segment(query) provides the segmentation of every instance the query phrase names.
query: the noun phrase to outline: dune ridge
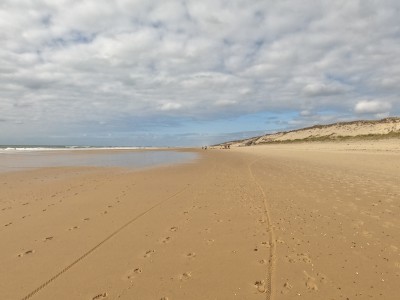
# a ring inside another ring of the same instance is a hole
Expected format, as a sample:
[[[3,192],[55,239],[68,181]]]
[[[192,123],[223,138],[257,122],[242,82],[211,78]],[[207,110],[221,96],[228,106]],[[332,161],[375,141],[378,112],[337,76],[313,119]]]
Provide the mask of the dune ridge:
[[[400,138],[400,117],[392,117],[379,120],[362,120],[347,122],[341,122],[325,125],[319,125],[288,131],[284,131],[246,139],[243,140],[231,141],[215,145],[216,146],[247,146],[265,144],[282,143],[305,142],[331,141],[366,140],[388,139],[393,138]]]

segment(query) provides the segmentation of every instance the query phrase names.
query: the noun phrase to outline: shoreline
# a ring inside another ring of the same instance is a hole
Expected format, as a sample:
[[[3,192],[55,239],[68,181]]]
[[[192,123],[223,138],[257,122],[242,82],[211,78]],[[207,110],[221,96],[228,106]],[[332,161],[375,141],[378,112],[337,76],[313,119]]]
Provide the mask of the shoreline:
[[[18,151],[10,153],[0,153],[0,173],[5,172],[12,172],[32,169],[66,167],[104,167],[134,169],[145,169],[151,167],[183,163],[197,160],[196,153],[189,149],[178,149],[148,150],[141,149],[133,150],[106,149],[100,150],[95,149],[89,150],[50,150]]]
[[[376,151],[366,144],[359,152],[341,147],[337,146],[257,146],[233,148],[229,150],[211,150],[191,149],[200,157],[194,162],[126,172],[115,168],[54,168],[0,174],[0,237],[3,241],[0,250],[0,287],[6,299],[102,299],[160,299],[164,297],[171,299],[270,299],[373,298],[396,299],[400,289],[396,283],[400,275],[399,200],[400,192],[399,180],[400,154],[396,151]]]

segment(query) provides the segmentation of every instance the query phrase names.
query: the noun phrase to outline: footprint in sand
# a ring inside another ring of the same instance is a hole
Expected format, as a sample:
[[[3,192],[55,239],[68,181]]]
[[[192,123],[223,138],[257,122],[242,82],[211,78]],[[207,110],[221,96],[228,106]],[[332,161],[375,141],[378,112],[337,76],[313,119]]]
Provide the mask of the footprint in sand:
[[[28,250],[22,253],[18,254],[18,257],[23,257],[23,256],[32,254],[36,251],[32,250]]]
[[[103,299],[107,298],[108,294],[105,292],[103,293],[101,293],[91,298],[93,300]]]
[[[77,226],[75,226],[68,229],[70,231],[75,230],[80,228]]]
[[[289,293],[289,292],[293,287],[289,282],[285,282],[283,286],[283,290],[281,290],[281,294],[285,294]]]
[[[172,238],[168,236],[169,237],[165,237],[165,238],[161,240],[161,243],[165,244],[170,242],[172,239]]]
[[[261,281],[256,281],[254,284],[257,289],[260,293],[265,293],[266,291],[265,283],[264,280],[259,280]]]
[[[306,280],[305,284],[308,289],[316,291],[318,290],[318,287],[316,283],[316,279],[312,277],[305,271],[304,270],[304,274],[306,278]]]
[[[170,228],[170,231],[175,232],[178,230],[178,227],[174,226]]]
[[[155,250],[151,249],[152,250],[147,250],[144,255],[144,256],[142,257],[147,258],[151,256],[155,253]]]
[[[270,248],[271,246],[270,242],[264,241],[260,243],[262,244],[261,245],[265,247]]]
[[[169,300],[169,298],[167,297],[161,297],[160,300]]]
[[[328,280],[326,275],[322,273],[317,273],[318,278],[319,276],[319,281],[324,284],[326,284]]]
[[[208,245],[210,245],[214,243],[216,241],[213,239],[208,239],[207,242]]]
[[[293,263],[299,262],[303,262],[309,264],[312,262],[310,258],[306,254],[302,253],[297,253],[296,256],[292,255],[288,256],[287,257],[288,262]]]
[[[262,264],[266,264],[267,262],[267,260],[266,259],[263,259],[259,260],[259,263]]]
[[[89,221],[91,219],[87,217],[88,218],[84,218],[83,221]]]
[[[135,277],[143,272],[144,271],[140,268],[136,268],[132,270],[130,270],[128,271],[125,278],[127,279],[131,279],[135,278]]]
[[[304,254],[305,253],[302,253],[298,254],[298,256],[301,260],[303,262],[309,264],[312,262],[308,255]]]
[[[3,226],[7,227],[13,224],[11,223],[13,222],[10,222],[8,223]]]
[[[50,236],[43,239],[44,242],[48,241],[53,240],[53,236]]]
[[[188,280],[192,277],[191,272],[186,272],[184,273],[180,275],[179,274],[179,278],[181,281],[185,281]]]
[[[196,253],[192,252],[190,252],[186,254],[186,257],[189,258],[195,258],[196,257]]]

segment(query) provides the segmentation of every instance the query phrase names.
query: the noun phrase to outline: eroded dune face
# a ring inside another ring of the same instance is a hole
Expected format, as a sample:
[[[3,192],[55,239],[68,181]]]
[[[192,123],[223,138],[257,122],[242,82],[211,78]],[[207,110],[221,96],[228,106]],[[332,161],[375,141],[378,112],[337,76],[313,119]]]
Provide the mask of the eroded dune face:
[[[273,134],[269,134],[259,137],[251,138],[241,141],[225,143],[234,146],[245,146],[272,143],[288,142],[311,141],[347,141],[357,139],[375,140],[378,138],[400,138],[400,118],[387,118],[382,120],[372,121],[363,121],[345,122],[326,125],[318,125],[311,127],[290,131],[280,132]]]

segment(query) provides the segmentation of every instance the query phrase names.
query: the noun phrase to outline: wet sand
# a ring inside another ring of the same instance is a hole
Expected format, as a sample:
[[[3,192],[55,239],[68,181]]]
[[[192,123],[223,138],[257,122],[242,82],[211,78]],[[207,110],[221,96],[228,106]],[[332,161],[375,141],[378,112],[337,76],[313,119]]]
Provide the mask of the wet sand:
[[[397,299],[400,292],[400,161],[400,152],[391,149],[383,151],[348,148],[341,146],[309,147],[277,145],[240,148],[228,150],[191,150],[202,154],[197,162],[140,171],[103,168],[55,168],[0,174],[0,288],[3,299],[285,299]]]

